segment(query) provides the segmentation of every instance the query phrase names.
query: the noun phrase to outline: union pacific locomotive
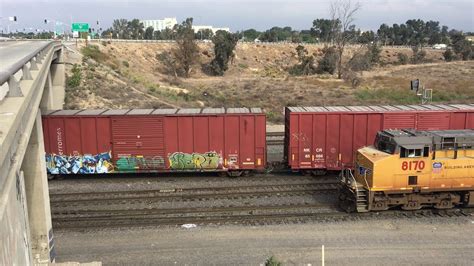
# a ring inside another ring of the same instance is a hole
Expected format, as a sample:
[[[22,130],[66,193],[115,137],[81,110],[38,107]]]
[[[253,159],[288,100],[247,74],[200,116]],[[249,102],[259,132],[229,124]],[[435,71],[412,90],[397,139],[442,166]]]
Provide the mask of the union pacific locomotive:
[[[344,170],[341,174],[343,184],[339,198],[342,208],[350,212],[354,211],[361,212],[388,210],[393,207],[399,207],[404,210],[416,210],[425,207],[433,207],[439,209],[446,209],[461,205],[470,207],[474,207],[474,130],[470,129],[458,130],[419,131],[411,130],[385,130],[378,132],[373,146],[369,146],[358,149],[353,170]]]

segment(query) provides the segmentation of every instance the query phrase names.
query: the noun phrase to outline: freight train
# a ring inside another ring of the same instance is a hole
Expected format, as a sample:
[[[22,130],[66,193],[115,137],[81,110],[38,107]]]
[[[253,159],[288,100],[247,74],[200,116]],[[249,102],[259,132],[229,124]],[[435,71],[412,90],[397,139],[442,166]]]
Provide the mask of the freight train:
[[[354,170],[349,169],[342,171],[342,186],[340,196],[341,207],[349,212],[355,211],[359,212],[378,211],[388,210],[390,208],[399,207],[404,210],[417,210],[423,207],[433,207],[439,209],[447,209],[456,206],[474,207],[474,130],[468,129],[466,130],[448,130],[426,131],[404,130],[384,130],[378,133],[374,145],[361,148],[357,151]]]
[[[232,176],[237,176],[253,171],[264,171],[267,167],[266,116],[261,108],[209,108],[199,109],[136,109],[114,110],[58,110],[45,112],[42,117],[46,156],[47,172],[52,175],[75,174],[141,173],[176,172],[184,171],[197,172],[209,171],[222,172]],[[474,129],[474,103],[453,105],[340,106],[324,107],[285,107],[284,163],[290,170],[316,174],[353,167],[354,155],[359,148],[373,144],[377,132],[387,129],[443,130],[452,129]]]

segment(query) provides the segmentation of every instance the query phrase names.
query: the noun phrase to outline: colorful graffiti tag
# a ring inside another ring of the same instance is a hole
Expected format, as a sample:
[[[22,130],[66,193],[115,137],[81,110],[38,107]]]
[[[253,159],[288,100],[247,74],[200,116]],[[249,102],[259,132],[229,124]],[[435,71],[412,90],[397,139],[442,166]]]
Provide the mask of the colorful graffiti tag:
[[[72,155],[72,156],[52,154],[46,154],[46,162],[47,172],[50,174],[81,174],[104,173],[108,173],[113,172],[114,168],[111,159],[111,152],[105,152],[100,154],[92,155]]]
[[[122,172],[126,172],[142,170],[153,170],[164,169],[165,165],[163,157],[159,156],[150,156],[146,157],[142,156],[130,156],[126,157],[121,157],[117,160],[116,165],[117,170]]]
[[[178,152],[169,155],[170,168],[175,170],[198,169],[217,169],[222,168],[222,159],[219,154],[215,152],[199,153],[191,153],[193,154]]]

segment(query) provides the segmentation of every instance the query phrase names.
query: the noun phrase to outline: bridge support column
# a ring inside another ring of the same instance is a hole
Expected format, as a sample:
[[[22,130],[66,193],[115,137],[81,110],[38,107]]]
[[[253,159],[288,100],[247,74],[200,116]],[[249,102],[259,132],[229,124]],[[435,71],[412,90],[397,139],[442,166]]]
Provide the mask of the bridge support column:
[[[54,107],[53,88],[51,76],[51,72],[49,72],[46,79],[43,94],[41,99],[40,106],[41,111],[50,110],[56,109]],[[63,108],[59,108],[57,109],[61,109]]]
[[[52,95],[53,100],[51,109],[63,109],[65,95],[66,79],[65,72],[66,74],[66,68],[64,62],[64,58],[63,47],[58,53],[58,57],[52,63],[50,70],[51,80],[52,86],[51,88],[53,96]]]
[[[53,236],[48,185],[45,161],[45,155],[42,126],[40,111],[38,110],[32,131],[21,167],[24,174],[26,196],[28,212],[28,217],[30,228],[30,236],[33,259],[35,263],[48,263],[55,257],[54,248],[54,240]]]

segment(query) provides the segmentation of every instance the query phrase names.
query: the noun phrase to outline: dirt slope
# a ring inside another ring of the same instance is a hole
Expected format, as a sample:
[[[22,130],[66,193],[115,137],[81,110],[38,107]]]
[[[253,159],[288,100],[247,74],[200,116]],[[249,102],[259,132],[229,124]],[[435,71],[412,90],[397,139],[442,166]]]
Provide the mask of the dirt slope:
[[[297,63],[295,49],[296,45],[290,44],[283,45],[239,44],[236,49],[234,60],[223,77],[207,76],[201,68],[213,58],[213,44],[200,44],[200,63],[193,68],[191,79],[179,79],[164,73],[162,63],[155,57],[159,53],[170,50],[174,44],[164,43],[111,43],[103,42],[97,45],[105,56],[98,62],[90,59],[71,62],[81,64],[83,75],[81,85],[77,88],[67,90],[66,108],[134,108],[219,107],[256,106],[265,108],[271,122],[281,122],[283,107],[287,105],[337,105],[418,103],[419,99],[409,92],[409,81],[419,77],[425,86],[434,90],[433,100],[437,102],[474,102],[474,62],[458,62],[446,63],[442,61],[442,51],[427,50],[427,59],[430,63],[419,65],[394,65],[398,52],[411,56],[411,48],[389,48],[382,51],[382,66],[368,72],[361,73],[360,85],[355,88],[349,83],[329,75],[318,75],[306,77],[289,76],[286,69]],[[307,51],[317,57],[321,55],[322,46],[309,45]],[[362,47],[351,47],[345,56],[345,60]]]

